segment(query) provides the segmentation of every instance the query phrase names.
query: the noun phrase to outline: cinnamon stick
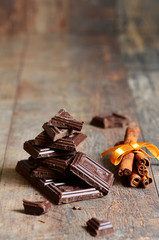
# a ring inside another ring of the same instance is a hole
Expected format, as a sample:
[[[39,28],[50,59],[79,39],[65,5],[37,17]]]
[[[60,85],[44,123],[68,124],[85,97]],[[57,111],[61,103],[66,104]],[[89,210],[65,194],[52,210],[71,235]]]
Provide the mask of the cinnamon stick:
[[[124,156],[119,166],[119,168],[118,175],[121,176],[125,175],[130,176],[132,173],[134,157],[134,152],[133,154],[132,152]],[[140,131],[139,127],[135,126],[133,127],[129,127],[127,128],[124,140],[124,144],[129,144],[131,140],[132,141],[136,142],[139,136],[140,132]]]
[[[137,170],[138,173],[142,176],[147,176],[148,175],[148,171],[147,167],[143,164],[141,164],[137,161],[135,161],[136,166]]]
[[[147,175],[142,177],[141,181],[141,185],[144,187],[147,187],[151,182],[152,184],[152,179],[149,175],[149,170]]]
[[[150,162],[148,158],[146,157],[144,153],[140,152],[139,152],[135,154],[135,159],[140,163],[138,164],[142,164],[146,166],[147,167],[151,166],[150,165]]]
[[[129,177],[130,185],[133,187],[138,187],[141,181],[141,177],[140,176],[137,172],[135,168],[134,167],[132,173]]]
[[[151,177],[143,176],[141,180],[141,184],[144,188],[148,186],[152,181],[152,178]]]

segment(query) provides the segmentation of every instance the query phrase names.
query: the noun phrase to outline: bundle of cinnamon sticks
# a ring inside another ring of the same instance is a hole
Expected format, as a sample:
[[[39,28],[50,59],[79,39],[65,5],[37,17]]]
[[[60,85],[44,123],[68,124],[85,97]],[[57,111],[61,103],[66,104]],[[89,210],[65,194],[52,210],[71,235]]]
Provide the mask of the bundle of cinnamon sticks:
[[[139,152],[135,153],[131,152],[126,155],[125,155],[120,163],[118,173],[119,176],[124,176],[124,175],[128,176],[128,178],[132,187],[138,187],[139,185],[143,187],[145,187],[152,183],[152,179],[149,175],[149,171],[148,169],[150,166],[150,162],[148,158],[141,152]],[[115,144],[118,145],[123,143],[126,144],[129,144],[131,140],[132,141],[137,142],[140,132],[140,131],[139,127],[135,126],[133,127],[128,127],[126,130],[124,141],[122,141]]]

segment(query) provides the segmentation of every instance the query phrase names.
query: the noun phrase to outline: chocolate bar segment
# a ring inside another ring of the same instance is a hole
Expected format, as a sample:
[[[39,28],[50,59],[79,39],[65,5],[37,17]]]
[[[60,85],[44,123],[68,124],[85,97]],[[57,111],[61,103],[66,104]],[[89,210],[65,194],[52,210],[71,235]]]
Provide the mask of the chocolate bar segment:
[[[45,147],[49,147],[52,148],[50,147],[54,148],[52,147],[53,141],[46,132],[47,131],[44,131],[42,132],[34,138],[36,139],[34,141],[33,139],[33,144],[36,145]]]
[[[109,128],[122,127],[126,127],[124,126],[128,125],[128,121],[127,117],[114,113],[104,113],[106,114],[102,114],[98,116],[93,117],[90,123],[92,125],[97,126],[95,127],[105,128]]]
[[[85,154],[81,152],[78,152],[75,156],[75,157],[70,166],[70,170],[79,177],[92,186],[101,191],[105,193],[109,193],[108,192],[113,183],[114,179],[114,175],[108,170],[96,162]]]
[[[32,171],[31,176],[31,177],[42,178],[49,178],[60,179],[64,178],[63,175],[56,171],[55,171],[43,166],[40,166],[38,167]]]
[[[45,122],[47,123],[44,123],[43,127],[44,129],[53,141],[55,141],[59,139],[70,135],[72,130],[68,128],[60,128],[54,125],[50,125],[49,122]]]
[[[103,195],[101,192],[94,188],[90,187],[90,186],[79,179],[78,180],[78,181],[65,182],[61,181],[54,181],[48,184],[45,184],[46,180],[41,179],[33,177],[30,176],[30,172],[32,171],[32,167],[29,162],[28,160],[22,160],[18,162],[16,167],[16,171],[29,181],[32,185],[38,189],[51,200],[57,204],[68,203],[77,201],[90,199],[102,197]]]
[[[71,156],[67,157],[59,158],[47,158],[42,161],[42,164],[47,167],[51,169],[55,170],[65,175],[67,175],[69,171],[69,166],[71,163],[73,159],[73,157]]]
[[[53,149],[52,149],[49,147],[45,147],[39,146],[34,144],[34,140],[29,140],[24,143],[24,150],[29,153],[32,157],[36,159],[37,158],[55,157],[64,156],[71,156],[75,154],[75,150],[74,152],[72,151],[61,151]]]
[[[105,236],[109,234],[114,233],[114,231],[113,227],[111,223],[107,221],[97,220],[99,219],[92,217],[94,218],[92,218],[88,221],[87,222],[87,229],[92,236]]]
[[[46,146],[54,149],[58,149],[68,151],[77,151],[77,150],[85,140],[88,137],[85,134],[77,132],[75,132],[68,136],[60,139],[54,142],[52,140],[44,130],[42,133],[41,133],[35,138],[34,143],[36,145],[42,146]]]
[[[82,128],[84,122],[82,122],[78,121],[71,116],[65,109],[61,109],[48,123],[50,124],[48,125],[51,125],[63,128],[67,128],[67,127],[75,130],[79,130],[79,132]]]
[[[31,157],[30,156],[29,160],[32,164],[34,162],[36,164],[41,165],[50,169],[57,171],[62,174],[67,175],[69,171],[69,166],[71,163],[73,159],[73,156],[66,156],[62,157],[53,157],[47,158],[35,159]]]
[[[51,203],[48,201],[30,201],[23,199],[23,203],[24,209],[26,214],[35,215],[40,215],[46,213],[51,207]]]

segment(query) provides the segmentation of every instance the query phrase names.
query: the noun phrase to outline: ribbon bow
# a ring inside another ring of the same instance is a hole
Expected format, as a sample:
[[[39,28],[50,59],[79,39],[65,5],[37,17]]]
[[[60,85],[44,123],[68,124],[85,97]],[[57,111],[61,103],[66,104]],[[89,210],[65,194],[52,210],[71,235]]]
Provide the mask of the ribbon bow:
[[[138,153],[136,152],[141,152],[148,156],[150,158],[157,158],[159,161],[159,149],[154,145],[150,143],[140,142],[129,141],[131,142],[128,144],[122,144],[111,148],[105,151],[101,154],[101,157],[103,157],[108,154],[112,152],[113,152],[110,158],[110,162],[114,164],[114,165],[118,165],[121,161],[123,157],[127,154],[131,152]],[[140,148],[142,148],[145,147],[155,156],[151,156],[148,154],[143,150]]]

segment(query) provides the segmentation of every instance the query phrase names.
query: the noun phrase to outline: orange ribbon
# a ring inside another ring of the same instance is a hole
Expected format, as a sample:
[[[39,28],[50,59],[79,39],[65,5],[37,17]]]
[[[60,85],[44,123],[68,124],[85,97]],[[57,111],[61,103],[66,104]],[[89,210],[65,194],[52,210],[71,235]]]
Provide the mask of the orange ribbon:
[[[101,157],[103,157],[108,154],[112,152],[113,152],[110,158],[110,162],[114,164],[114,165],[118,165],[121,161],[123,157],[127,154],[131,152],[138,153],[136,152],[141,152],[148,156],[150,158],[157,158],[159,161],[159,149],[154,145],[150,143],[140,142],[129,141],[131,142],[128,144],[122,144],[111,148],[105,151],[101,154]],[[148,154],[143,150],[140,148],[142,148],[145,147],[151,152],[153,156],[151,156]]]

